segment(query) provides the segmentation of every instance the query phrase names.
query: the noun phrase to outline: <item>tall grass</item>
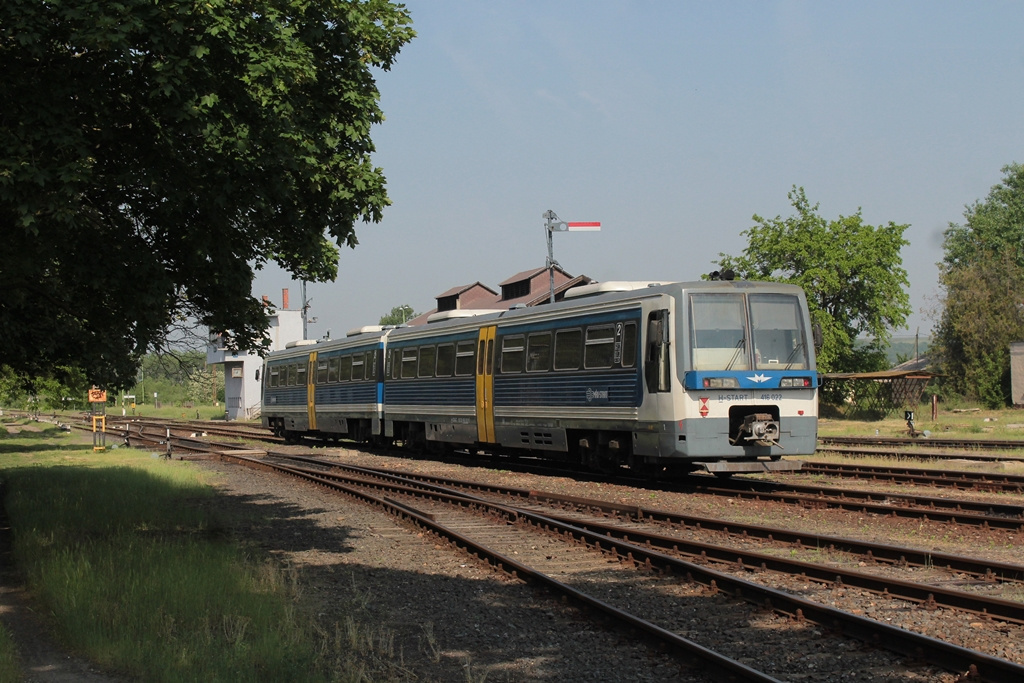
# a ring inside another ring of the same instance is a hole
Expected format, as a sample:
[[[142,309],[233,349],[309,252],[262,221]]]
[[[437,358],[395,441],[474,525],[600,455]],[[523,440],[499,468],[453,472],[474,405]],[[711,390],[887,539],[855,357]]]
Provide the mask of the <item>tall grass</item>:
[[[168,463],[126,450],[94,456],[87,452],[37,452],[18,458],[6,442],[0,456],[16,559],[31,588],[54,618],[65,643],[102,666],[150,681],[316,681],[345,676],[326,662],[338,655],[322,652],[323,635],[297,613],[291,577],[270,562],[252,559],[224,536],[216,519],[201,504],[213,494],[184,463]]]

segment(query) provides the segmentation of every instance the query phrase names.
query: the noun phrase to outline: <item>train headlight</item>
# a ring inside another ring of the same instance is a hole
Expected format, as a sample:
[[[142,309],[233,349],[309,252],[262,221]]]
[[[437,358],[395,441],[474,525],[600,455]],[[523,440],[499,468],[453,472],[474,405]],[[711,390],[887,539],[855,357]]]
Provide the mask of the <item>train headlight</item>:
[[[739,383],[737,378],[733,377],[706,377],[702,379],[703,388],[739,388]]]
[[[812,385],[812,381],[810,377],[785,377],[780,380],[780,388],[810,388]]]

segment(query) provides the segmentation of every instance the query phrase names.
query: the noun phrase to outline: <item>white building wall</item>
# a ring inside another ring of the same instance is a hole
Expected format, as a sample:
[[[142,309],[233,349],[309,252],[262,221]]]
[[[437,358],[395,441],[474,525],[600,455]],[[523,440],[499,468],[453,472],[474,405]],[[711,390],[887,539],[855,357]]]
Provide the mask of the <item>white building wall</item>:
[[[261,406],[262,390],[261,377],[257,379],[257,371],[261,372],[263,360],[259,355],[245,351],[231,351],[226,348],[220,335],[211,335],[207,350],[207,365],[220,364],[224,366],[225,412],[226,420],[240,420],[253,419],[258,416]],[[301,340],[303,335],[302,312],[298,310],[280,310],[270,316],[268,334],[271,342],[270,351],[277,351],[285,348],[288,343]]]

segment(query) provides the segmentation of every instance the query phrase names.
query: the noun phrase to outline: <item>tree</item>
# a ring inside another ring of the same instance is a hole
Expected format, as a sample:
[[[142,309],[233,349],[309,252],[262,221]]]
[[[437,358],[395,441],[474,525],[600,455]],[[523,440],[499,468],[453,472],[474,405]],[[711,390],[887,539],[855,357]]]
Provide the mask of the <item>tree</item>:
[[[392,308],[388,314],[381,316],[379,323],[381,325],[400,325],[404,324],[409,320],[416,317],[421,314],[415,312],[411,306],[407,305],[401,305]]]
[[[743,279],[796,283],[806,292],[813,321],[822,327],[823,345],[818,354],[819,367],[824,372],[862,372],[883,369],[886,364],[886,352],[892,329],[903,326],[910,312],[907,273],[902,267],[901,248],[908,243],[902,236],[909,225],[886,224],[878,227],[864,224],[859,209],[855,215],[828,221],[818,214],[818,204],[810,206],[803,189],[795,187],[787,194],[796,214],[787,218],[766,219],[754,214],[755,225],[742,233],[750,239],[742,256],[736,257],[721,254],[718,263],[722,269],[730,269]],[[867,335],[867,344],[854,344],[858,337]]]
[[[1004,180],[992,187],[985,201],[977,201],[965,208],[963,224],[951,223],[945,234],[943,261],[940,265],[939,281],[945,292],[943,306],[935,337],[935,350],[943,375],[943,386],[946,390],[983,403],[990,407],[1000,407],[1011,403],[1009,344],[1024,339],[1024,189],[1024,165],[1012,164],[1003,168]]]
[[[252,272],[272,260],[306,281],[329,281],[337,275],[337,245],[356,246],[355,221],[378,222],[389,202],[382,170],[371,165],[371,126],[383,120],[373,69],[389,70],[400,48],[414,36],[406,7],[381,0],[225,0],[191,1],[4,0],[0,14],[0,216],[5,241],[0,256],[0,362],[21,375],[46,375],[61,365],[82,368],[91,382],[116,388],[130,384],[145,350],[162,346],[169,324],[186,319],[229,334],[239,348],[264,348],[267,317],[260,301],[251,296]]]

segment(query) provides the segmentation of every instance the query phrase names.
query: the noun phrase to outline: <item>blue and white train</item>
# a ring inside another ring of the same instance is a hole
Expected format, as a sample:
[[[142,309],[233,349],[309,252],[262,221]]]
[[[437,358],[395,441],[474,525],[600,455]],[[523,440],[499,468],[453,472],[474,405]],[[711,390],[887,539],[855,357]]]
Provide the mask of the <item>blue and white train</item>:
[[[705,470],[720,473],[799,468],[798,461],[779,461],[782,455],[812,454],[816,448],[818,375],[815,369],[815,340],[803,290],[793,285],[731,280],[676,283],[605,283],[574,288],[559,303],[505,311],[453,311],[434,315],[424,326],[358,329],[344,339],[301,343],[267,357],[263,375],[262,424],[285,439],[311,438],[401,444],[428,451],[455,449],[547,458],[588,470],[615,471],[624,467],[648,475],[669,471]]]

